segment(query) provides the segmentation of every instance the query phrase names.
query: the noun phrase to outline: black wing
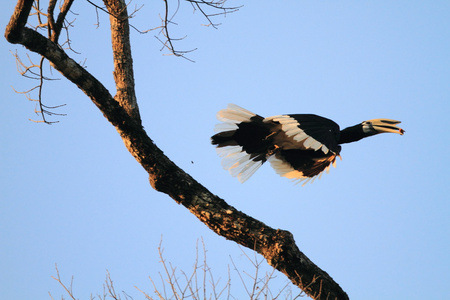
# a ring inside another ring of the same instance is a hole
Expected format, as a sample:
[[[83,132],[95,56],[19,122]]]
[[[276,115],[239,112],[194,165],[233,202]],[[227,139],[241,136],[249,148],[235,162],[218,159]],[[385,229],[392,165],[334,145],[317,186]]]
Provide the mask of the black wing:
[[[294,180],[300,182],[304,180],[308,181],[321,174],[324,170],[328,171],[331,164],[335,164],[336,157],[339,156],[341,148],[338,143],[340,132],[338,124],[326,118],[311,114],[298,114],[294,115],[283,115],[266,118],[264,122],[272,122],[278,125],[279,133],[273,137],[274,144],[278,147],[274,152],[275,155],[271,156],[269,160],[272,166],[276,171],[280,175]]]
[[[297,114],[295,115],[281,115],[265,118],[263,122],[273,125],[273,130],[275,134],[273,137],[274,144],[283,149],[317,150],[321,149],[324,154],[328,154],[328,150],[339,155],[339,149],[338,142],[340,133],[339,126],[331,120],[316,115],[308,114]]]
[[[333,152],[339,154],[340,149],[338,143],[340,132],[340,128],[338,124],[331,120],[317,115],[311,114],[295,114],[289,116],[294,119],[298,122],[298,127],[304,131],[307,135],[313,138],[324,145]]]

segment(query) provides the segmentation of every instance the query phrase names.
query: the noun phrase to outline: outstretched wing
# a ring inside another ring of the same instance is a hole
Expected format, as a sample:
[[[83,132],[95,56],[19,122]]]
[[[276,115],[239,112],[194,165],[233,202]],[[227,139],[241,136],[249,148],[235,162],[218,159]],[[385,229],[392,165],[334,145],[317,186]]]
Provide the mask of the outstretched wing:
[[[341,148],[338,144],[340,130],[338,125],[334,122],[330,120],[316,115],[308,114],[297,114],[295,115],[280,115],[264,119],[264,122],[270,122],[279,127],[279,131],[273,138],[273,143],[279,147],[269,159],[272,166],[279,175],[285,177],[292,179],[298,183],[305,180],[307,182],[321,176],[324,169],[328,172],[332,163],[335,167],[335,161],[340,152]]]
[[[265,118],[263,122],[276,124],[278,123],[283,134],[277,135],[275,143],[279,143],[279,146],[285,149],[320,150],[325,154],[328,154],[328,150],[334,153],[339,153],[339,146],[337,142],[339,140],[340,128],[334,121],[323,117],[311,114],[295,114],[293,115],[281,115]]]

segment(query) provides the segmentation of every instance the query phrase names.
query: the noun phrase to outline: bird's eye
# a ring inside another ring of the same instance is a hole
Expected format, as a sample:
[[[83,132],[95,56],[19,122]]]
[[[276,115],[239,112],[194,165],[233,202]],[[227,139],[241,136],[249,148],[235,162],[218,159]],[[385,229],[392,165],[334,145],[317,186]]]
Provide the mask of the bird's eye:
[[[369,122],[366,122],[367,125],[371,125],[373,123]]]

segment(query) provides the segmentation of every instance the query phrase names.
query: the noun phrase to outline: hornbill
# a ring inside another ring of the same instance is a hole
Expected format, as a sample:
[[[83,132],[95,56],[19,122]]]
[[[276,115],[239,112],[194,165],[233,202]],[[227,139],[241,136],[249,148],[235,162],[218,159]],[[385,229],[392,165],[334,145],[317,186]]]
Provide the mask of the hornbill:
[[[331,165],[335,166],[336,157],[340,156],[341,144],[353,142],[376,134],[390,132],[402,135],[406,131],[396,126],[400,121],[385,119],[376,119],[365,121],[359,124],[340,130],[339,125],[329,119],[313,114],[278,115],[266,118],[251,112],[234,104],[229,104],[227,108],[219,111],[216,118],[225,123],[217,124],[215,128],[216,134],[211,137],[212,144],[217,146],[217,152],[222,158],[222,165],[226,169],[241,182],[245,182],[261,165],[268,161],[279,175],[293,180],[298,183],[303,181],[307,182],[321,176],[324,170],[328,172]]]

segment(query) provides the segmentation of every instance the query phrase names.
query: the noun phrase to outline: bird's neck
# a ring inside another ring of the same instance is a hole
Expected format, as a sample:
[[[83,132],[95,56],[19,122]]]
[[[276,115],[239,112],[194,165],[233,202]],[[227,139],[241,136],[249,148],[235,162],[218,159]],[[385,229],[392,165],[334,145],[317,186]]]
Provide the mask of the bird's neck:
[[[354,142],[366,137],[367,137],[374,134],[370,134],[363,132],[362,124],[357,124],[359,125],[352,126],[344,129],[340,131],[340,138],[338,144],[341,144]]]

